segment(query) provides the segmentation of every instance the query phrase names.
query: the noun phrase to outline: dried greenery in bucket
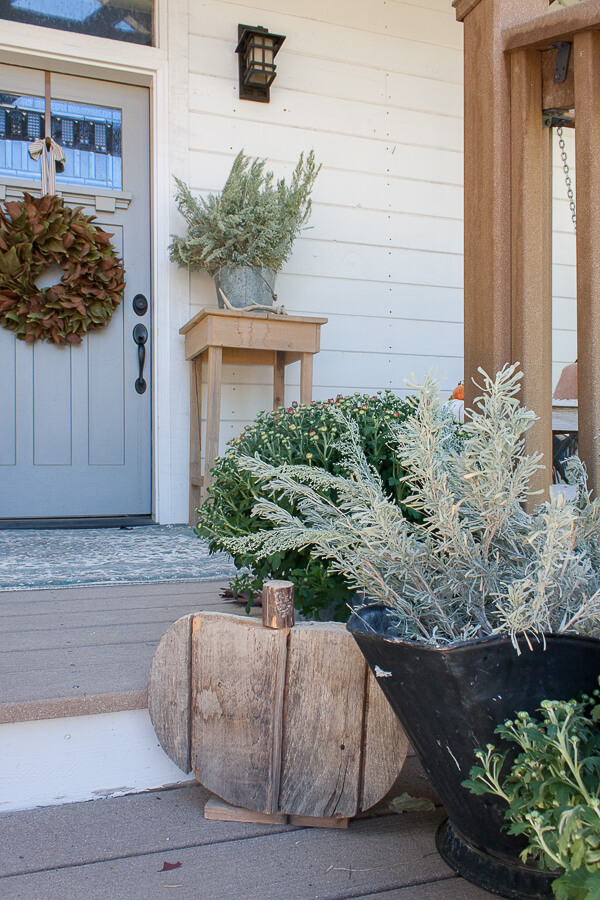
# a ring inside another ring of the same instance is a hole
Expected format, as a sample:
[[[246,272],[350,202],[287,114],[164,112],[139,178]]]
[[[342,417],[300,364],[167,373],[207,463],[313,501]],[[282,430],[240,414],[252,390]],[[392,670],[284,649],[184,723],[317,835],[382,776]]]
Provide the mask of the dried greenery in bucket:
[[[79,343],[89,331],[107,325],[122,299],[125,284],[123,265],[110,241],[110,235],[94,224],[94,217],[86,216],[80,207],[71,208],[57,195],[47,195],[37,198],[25,193],[23,200],[7,202],[4,209],[0,209],[0,325],[12,331],[19,339],[29,342],[41,339],[58,344]],[[59,283],[45,288],[38,288],[35,281],[54,263],[64,270]]]
[[[231,171],[221,192],[196,198],[185,183],[177,178],[176,204],[187,224],[187,234],[183,236],[171,235],[170,253],[172,261],[191,270],[206,270],[212,277],[224,266],[238,266],[265,267],[278,273],[289,257],[296,238],[306,225],[311,213],[311,192],[320,167],[316,165],[313,150],[306,157],[301,154],[289,184],[283,179],[275,181],[273,173],[265,170],[266,160],[249,158],[241,150],[234,161]]]
[[[389,496],[380,477],[364,455],[356,423],[345,419],[347,434],[339,443],[345,474],[333,474],[314,467],[288,465],[274,466],[256,457],[241,457],[237,463],[261,485],[265,498],[259,500],[252,511],[269,526],[249,537],[222,539],[222,549],[263,558],[290,551],[309,549],[315,557],[324,559],[367,599],[386,603],[394,613],[397,636],[439,645],[492,634],[510,634],[518,650],[516,635],[537,635],[546,632],[571,632],[597,635],[600,629],[600,500],[591,501],[581,472],[578,501],[570,502],[560,492],[529,514],[523,507],[531,477],[540,464],[540,456],[525,454],[523,437],[535,420],[534,414],[519,405],[520,372],[508,365],[493,380],[483,372],[484,386],[471,420],[465,424],[463,446],[457,447],[455,423],[433,377],[427,377],[419,395],[418,409],[393,431],[398,464],[405,469],[406,503],[421,513],[423,521],[410,521]]]
[[[337,414],[341,412],[356,424],[360,442],[369,461],[378,471],[385,487],[406,515],[417,515],[402,504],[406,489],[401,479],[405,473],[390,446],[392,424],[403,420],[414,412],[414,406],[387,390],[372,396],[358,394],[317,401],[305,406],[297,404],[271,412],[261,412],[251,425],[229,443],[226,454],[215,461],[207,500],[198,511],[197,531],[201,537],[208,537],[211,552],[221,551],[228,539],[252,535],[261,528],[261,521],[252,514],[253,507],[264,495],[258,480],[239,464],[240,458],[258,453],[265,461],[276,465],[301,463],[333,473],[342,472],[342,462],[338,442],[346,427]],[[250,597],[262,588],[263,579],[291,579],[295,585],[295,605],[305,615],[312,618],[327,610],[333,616],[345,621],[353,591],[341,573],[332,569],[327,560],[316,558],[306,549],[280,550],[257,559],[253,553],[240,550],[233,554],[238,569],[249,569],[234,580],[232,587],[236,595],[245,594]]]
[[[518,755],[507,765],[508,752],[499,753],[492,744],[475,753],[480,763],[471,769],[471,778],[463,784],[476,794],[493,794],[507,803],[505,816],[509,833],[524,836],[528,843],[522,854],[522,860],[537,859],[545,870],[562,872],[551,884],[557,900],[593,900],[600,897],[600,715],[599,694],[597,690],[592,698],[584,697],[578,701],[543,701],[538,718],[522,712],[496,728],[495,733],[513,749],[518,748]]]

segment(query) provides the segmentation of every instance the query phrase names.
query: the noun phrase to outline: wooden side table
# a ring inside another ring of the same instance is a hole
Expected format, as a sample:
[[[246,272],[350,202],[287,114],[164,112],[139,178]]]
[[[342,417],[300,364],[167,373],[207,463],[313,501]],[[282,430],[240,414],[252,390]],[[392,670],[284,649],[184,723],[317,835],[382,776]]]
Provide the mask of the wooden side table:
[[[222,364],[240,364],[269,365],[273,367],[273,410],[284,404],[285,366],[297,361],[301,362],[300,400],[302,404],[310,403],[312,398],[313,357],[320,350],[320,327],[329,320],[325,318],[280,315],[269,313],[205,308],[182,327],[179,332],[185,336],[185,357],[191,361],[190,414],[190,522],[194,523],[194,512],[205,497],[210,483],[210,472],[218,453],[221,403]],[[202,363],[205,359],[208,363],[205,455],[204,474],[201,465],[201,431]]]

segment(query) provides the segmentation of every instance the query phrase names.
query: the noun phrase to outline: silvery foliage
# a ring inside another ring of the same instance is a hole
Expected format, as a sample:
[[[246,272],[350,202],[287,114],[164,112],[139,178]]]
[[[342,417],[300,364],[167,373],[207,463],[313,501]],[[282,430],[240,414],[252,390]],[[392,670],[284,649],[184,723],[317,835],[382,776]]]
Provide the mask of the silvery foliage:
[[[470,421],[463,426],[462,448],[457,449],[456,425],[433,376],[428,376],[419,392],[417,412],[394,431],[394,439],[400,462],[406,469],[412,497],[406,502],[424,514],[423,524],[411,523],[385,492],[379,478],[364,458],[355,424],[346,420],[347,434],[342,442],[347,476],[336,476],[309,466],[269,466],[257,458],[241,457],[239,464],[261,481],[265,494],[253,511],[270,525],[251,537],[226,541],[229,551],[252,551],[262,558],[286,549],[310,547],[315,556],[328,558],[369,601],[383,602],[396,612],[398,636],[439,645],[491,634],[527,635],[566,631],[598,635],[600,631],[600,551],[598,546],[600,502],[589,498],[584,467],[574,458],[569,464],[579,483],[577,499],[571,503],[558,491],[530,513],[523,508],[533,474],[542,467],[540,454],[525,454],[523,437],[537,417],[518,403],[521,374],[514,365],[505,367],[493,380],[480,370],[484,383]],[[278,505],[279,498],[286,498],[294,513]]]
[[[307,224],[311,211],[311,191],[320,168],[315,162],[314,151],[301,155],[288,185],[284,179],[275,180],[272,172],[265,171],[266,160],[249,158],[241,151],[236,157],[224,187],[219,193],[195,197],[185,183],[177,178],[176,204],[187,225],[187,233],[183,236],[171,235],[170,256],[174,262],[193,271],[204,270],[213,276],[224,266],[263,266],[278,272],[291,254],[294,241]]]

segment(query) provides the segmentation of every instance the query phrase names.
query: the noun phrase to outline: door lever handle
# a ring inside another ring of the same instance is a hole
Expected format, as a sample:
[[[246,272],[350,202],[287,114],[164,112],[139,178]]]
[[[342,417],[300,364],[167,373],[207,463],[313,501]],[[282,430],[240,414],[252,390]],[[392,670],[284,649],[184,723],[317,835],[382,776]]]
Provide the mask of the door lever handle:
[[[135,382],[135,388],[138,393],[142,394],[146,391],[147,383],[143,377],[143,373],[146,355],[145,345],[148,339],[148,330],[143,324],[139,323],[133,328],[133,339],[138,348],[139,376]]]

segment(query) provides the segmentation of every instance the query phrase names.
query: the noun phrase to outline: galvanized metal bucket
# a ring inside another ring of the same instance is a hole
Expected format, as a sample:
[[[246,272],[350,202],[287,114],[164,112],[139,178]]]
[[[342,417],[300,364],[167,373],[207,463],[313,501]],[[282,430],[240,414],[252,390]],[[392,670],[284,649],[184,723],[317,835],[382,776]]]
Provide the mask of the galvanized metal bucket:
[[[249,306],[253,303],[266,306],[273,306],[276,271],[263,267],[253,267],[245,266],[239,267],[223,266],[214,277],[219,308],[227,308],[223,298],[223,293],[232,307],[239,308]]]

